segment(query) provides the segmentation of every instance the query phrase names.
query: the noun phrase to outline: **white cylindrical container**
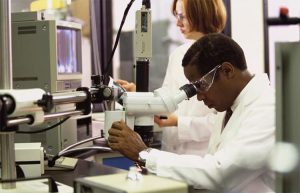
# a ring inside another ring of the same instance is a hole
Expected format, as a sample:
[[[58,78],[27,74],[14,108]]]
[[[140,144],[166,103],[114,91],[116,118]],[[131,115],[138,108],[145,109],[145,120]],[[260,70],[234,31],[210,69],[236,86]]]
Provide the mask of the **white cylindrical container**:
[[[105,115],[104,130],[104,136],[107,141],[109,135],[108,132],[108,131],[111,127],[113,122],[117,121],[121,121],[121,120],[125,121],[125,111],[121,110],[117,110],[113,111],[105,111]]]

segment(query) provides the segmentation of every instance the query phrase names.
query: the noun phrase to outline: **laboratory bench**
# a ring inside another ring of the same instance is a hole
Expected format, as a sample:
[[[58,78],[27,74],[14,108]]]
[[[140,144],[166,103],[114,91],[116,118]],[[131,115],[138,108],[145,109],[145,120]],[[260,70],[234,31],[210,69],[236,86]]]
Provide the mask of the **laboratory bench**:
[[[57,182],[73,187],[75,179],[84,177],[93,176],[105,175],[114,174],[125,173],[129,172],[126,170],[106,165],[92,161],[82,159],[78,159],[78,161],[76,167],[72,170],[46,170],[44,175],[48,175],[50,176]],[[191,193],[213,193],[205,190],[193,190],[193,192]]]
[[[97,150],[91,150],[83,152],[78,154],[70,156],[78,158],[77,166],[72,170],[46,170],[44,175],[49,175],[56,181],[63,184],[73,187],[75,179],[85,177],[107,175],[112,174],[127,173],[130,166],[134,166],[134,162],[126,158],[119,153],[114,151],[110,152],[105,152]],[[107,143],[102,139],[98,140],[95,140],[93,146],[107,147]],[[154,140],[154,141],[150,146],[154,148],[160,149],[161,144],[158,140]],[[194,190],[193,193],[209,193],[209,192],[202,190]],[[157,132],[156,135],[160,132]]]
[[[45,175],[49,175],[50,176],[56,181],[72,187],[73,187],[73,183],[74,179],[83,177],[100,175],[117,174],[115,173],[128,172],[125,170],[101,164],[91,161],[84,160],[79,158],[76,166],[74,170],[47,170],[45,171]]]

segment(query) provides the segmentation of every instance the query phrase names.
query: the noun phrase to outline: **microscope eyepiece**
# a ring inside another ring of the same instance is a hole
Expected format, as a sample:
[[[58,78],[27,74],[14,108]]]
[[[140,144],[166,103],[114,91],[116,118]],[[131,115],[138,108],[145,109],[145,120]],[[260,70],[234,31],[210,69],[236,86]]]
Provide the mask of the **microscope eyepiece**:
[[[196,87],[192,84],[187,84],[185,85],[181,87],[180,86],[180,90],[183,90],[186,94],[188,98],[190,98],[196,95],[197,93]]]

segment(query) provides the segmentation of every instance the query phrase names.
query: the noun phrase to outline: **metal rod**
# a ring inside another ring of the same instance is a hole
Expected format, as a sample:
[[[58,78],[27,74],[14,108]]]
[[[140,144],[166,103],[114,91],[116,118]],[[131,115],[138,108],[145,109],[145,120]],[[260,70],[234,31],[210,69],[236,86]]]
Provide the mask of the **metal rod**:
[[[53,94],[53,101],[55,105],[62,104],[66,104],[80,102],[84,101],[87,97],[86,93],[82,91],[77,91],[75,92],[65,93],[61,93]]]
[[[57,118],[60,118],[70,116],[81,115],[84,113],[81,111],[68,111],[64,112],[61,112],[50,114],[45,115],[44,117],[45,121]]]
[[[1,0],[0,3],[0,35],[1,33],[0,40],[1,45],[0,52],[0,82],[0,89],[11,89],[12,87],[12,59],[11,52],[12,54],[11,47],[11,23],[10,4],[10,0]]]
[[[26,124],[32,122],[32,120],[28,117],[22,117],[24,118],[20,118],[9,120],[7,122],[7,127],[10,127],[22,124]]]
[[[69,116],[81,115],[84,113],[81,111],[66,111],[64,112],[59,112],[48,114],[47,113],[44,117],[45,121],[46,121],[57,118],[61,118]],[[28,117],[21,117],[23,118],[18,118],[12,119],[7,121],[7,127],[17,126],[18,125],[23,124],[27,124],[33,121],[32,120],[32,119]]]
[[[15,159],[14,143],[15,139],[15,132],[2,132],[0,136],[1,142],[1,147],[5,147],[6,148],[1,148],[2,168],[2,178],[3,180],[7,180],[16,179]],[[2,183],[2,188],[5,189],[11,189],[16,188],[16,184],[15,182],[12,182],[8,183]]]
[[[12,67],[11,34],[11,0],[1,0],[0,3],[0,63],[0,89],[12,89]],[[15,158],[14,144],[15,140],[14,135],[16,134],[13,132],[0,132],[1,147],[0,148],[1,152],[2,174],[2,179],[7,180],[16,179]],[[16,183],[2,183],[2,189],[11,189],[16,188]]]

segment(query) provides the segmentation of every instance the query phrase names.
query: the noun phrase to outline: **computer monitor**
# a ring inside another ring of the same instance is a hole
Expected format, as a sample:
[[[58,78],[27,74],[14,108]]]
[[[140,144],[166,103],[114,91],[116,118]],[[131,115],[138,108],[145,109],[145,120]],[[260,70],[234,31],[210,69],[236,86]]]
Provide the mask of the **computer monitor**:
[[[81,31],[81,24],[65,21],[58,21],[54,19],[48,19],[43,15],[38,12],[22,12],[20,13],[13,13],[12,20],[12,38],[13,84],[14,88],[41,88],[52,93],[56,92],[60,92],[68,90],[74,90],[81,86],[82,78],[82,64]]]
[[[81,24],[65,21],[58,21],[48,16],[41,12],[23,12],[12,14],[12,50],[13,72],[13,89],[40,88],[50,93],[63,92],[68,92],[76,89],[82,86],[82,71]],[[91,123],[91,115],[80,116],[72,117],[59,126],[46,132],[28,135],[16,134],[16,142],[41,142],[44,148],[48,154],[55,155],[64,148],[78,141],[92,136]],[[24,125],[19,126],[21,130],[38,130],[49,127],[51,125],[55,124],[59,121],[55,119],[46,122],[34,128]],[[52,111],[75,110],[75,104],[65,104],[57,107]]]
[[[71,78],[67,75],[81,75],[82,71],[81,64],[80,58],[81,60],[80,54],[78,51],[78,40],[77,36],[78,30],[76,29],[61,27],[58,26],[57,31],[57,71],[59,79],[62,80],[67,78],[67,79]]]

